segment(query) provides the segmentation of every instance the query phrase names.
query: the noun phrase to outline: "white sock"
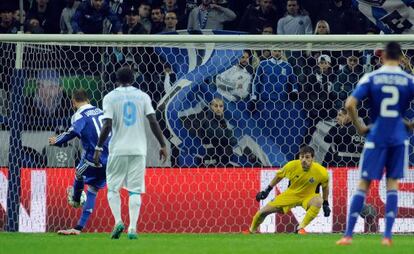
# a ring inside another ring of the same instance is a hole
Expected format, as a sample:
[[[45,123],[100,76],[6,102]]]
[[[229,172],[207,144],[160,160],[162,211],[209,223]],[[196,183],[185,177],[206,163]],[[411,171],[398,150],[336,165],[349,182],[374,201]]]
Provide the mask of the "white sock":
[[[108,190],[107,197],[109,205],[115,220],[115,225],[120,222],[122,222],[121,215],[121,203],[119,190],[118,192]]]
[[[137,193],[133,193],[129,195],[129,213],[130,223],[129,227],[128,232],[132,232],[134,233],[136,232],[137,222],[139,217],[141,202],[141,195]]]

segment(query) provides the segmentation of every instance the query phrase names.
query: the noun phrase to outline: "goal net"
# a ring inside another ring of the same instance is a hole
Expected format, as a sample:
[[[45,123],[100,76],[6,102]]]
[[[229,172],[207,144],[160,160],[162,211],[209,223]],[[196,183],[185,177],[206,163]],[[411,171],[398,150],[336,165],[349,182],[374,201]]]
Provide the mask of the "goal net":
[[[70,207],[66,199],[66,188],[74,181],[74,169],[81,157],[81,144],[76,139],[61,147],[48,146],[48,137],[59,134],[69,128],[73,110],[70,98],[75,89],[84,88],[90,97],[91,104],[101,107],[103,96],[116,87],[115,71],[122,66],[130,66],[135,72],[134,85],[150,95],[168,145],[170,157],[164,165],[157,159],[159,145],[149,131],[146,182],[146,188],[138,226],[138,232],[238,232],[247,229],[255,212],[288,186],[288,181],[282,181],[266,200],[259,203],[255,201],[255,194],[267,186],[278,168],[296,157],[301,145],[308,144],[316,150],[315,160],[328,167],[331,181],[329,199],[332,209],[331,217],[324,218],[322,212],[306,229],[311,232],[341,232],[345,228],[347,208],[359,177],[357,167],[364,140],[352,127],[346,112],[342,110],[345,100],[352,92],[361,76],[380,67],[380,50],[388,40],[401,41],[405,56],[401,68],[412,74],[413,36],[269,36],[213,35],[215,31],[209,31],[210,36],[200,35],[104,36],[2,35],[0,44],[0,230],[28,232],[51,232],[75,226],[81,211]],[[357,232],[380,232],[384,231],[385,183],[374,183],[356,228]],[[400,184],[399,212],[394,228],[395,232],[414,233],[414,170],[410,169]],[[305,215],[303,208],[297,207],[287,214],[268,216],[259,229],[263,232],[292,232]],[[84,230],[88,232],[106,232],[111,230],[113,221],[104,190],[99,191],[95,210]],[[360,119],[369,125],[368,101],[359,106]],[[409,159],[410,165],[414,165],[414,155],[411,150],[414,141],[411,137]],[[123,206],[123,220],[128,223],[127,207]],[[407,117],[414,117],[414,108],[410,108]],[[126,192],[122,196],[124,206],[127,199]]]

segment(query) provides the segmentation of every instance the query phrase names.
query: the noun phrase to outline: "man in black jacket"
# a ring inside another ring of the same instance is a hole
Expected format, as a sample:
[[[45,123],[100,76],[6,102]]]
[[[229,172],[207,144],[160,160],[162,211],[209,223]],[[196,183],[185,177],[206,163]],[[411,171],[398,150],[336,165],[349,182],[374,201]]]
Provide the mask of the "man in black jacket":
[[[359,135],[356,130],[352,123],[347,111],[345,108],[342,108],[338,111],[336,119],[338,123],[330,129],[328,134],[323,140],[331,145],[329,151],[325,158],[325,162],[330,166],[347,167],[351,167],[357,165],[359,161],[360,155],[362,151],[364,143],[364,137]]]

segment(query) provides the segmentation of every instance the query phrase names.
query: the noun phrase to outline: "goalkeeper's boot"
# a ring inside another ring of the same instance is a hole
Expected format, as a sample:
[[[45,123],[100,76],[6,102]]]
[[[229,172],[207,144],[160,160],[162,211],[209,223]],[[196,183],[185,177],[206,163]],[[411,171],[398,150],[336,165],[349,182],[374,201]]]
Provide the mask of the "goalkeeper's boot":
[[[133,239],[137,239],[138,236],[135,229],[129,229],[128,232],[128,239],[133,240]]]
[[[296,233],[300,235],[306,235],[307,233],[307,231],[303,228],[299,228],[301,229],[297,229]]]
[[[335,245],[351,245],[352,243],[352,238],[350,237],[343,237],[335,243],[337,244]]]
[[[74,195],[74,191],[73,186],[69,186],[67,189],[67,198],[69,205],[75,208],[77,208],[81,207],[81,203],[79,202],[74,201],[73,197]]]
[[[386,237],[382,239],[381,244],[384,246],[391,247],[392,245],[392,240],[390,238],[386,238]]]
[[[80,235],[81,231],[73,228],[69,229],[63,230],[59,230],[57,233],[60,235]]]
[[[111,239],[119,239],[122,232],[124,231],[125,227],[123,223],[122,222],[118,222],[113,229],[111,235]]]

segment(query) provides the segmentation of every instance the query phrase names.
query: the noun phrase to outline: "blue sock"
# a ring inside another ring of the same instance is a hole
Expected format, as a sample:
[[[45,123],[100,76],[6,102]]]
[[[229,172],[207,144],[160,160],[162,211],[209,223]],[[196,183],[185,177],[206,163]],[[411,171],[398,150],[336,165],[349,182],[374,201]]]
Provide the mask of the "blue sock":
[[[385,226],[384,237],[389,238],[393,237],[392,236],[392,229],[398,209],[398,191],[396,190],[388,190],[387,193],[386,203],[385,212]]]
[[[77,202],[80,202],[80,198],[83,190],[84,188],[84,183],[83,179],[79,180],[76,177],[73,184],[74,193],[73,196],[73,200]]]
[[[348,216],[347,225],[345,233],[346,238],[347,237],[352,237],[354,228],[358,218],[359,217],[363,207],[366,195],[366,192],[362,190],[357,190],[352,199]]]
[[[97,193],[97,191],[93,190],[88,190],[86,194],[87,195],[87,199],[85,204],[84,204],[82,213],[81,217],[78,222],[77,226],[74,228],[79,230],[83,229],[93,211],[93,209],[95,205]]]

